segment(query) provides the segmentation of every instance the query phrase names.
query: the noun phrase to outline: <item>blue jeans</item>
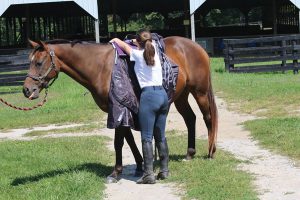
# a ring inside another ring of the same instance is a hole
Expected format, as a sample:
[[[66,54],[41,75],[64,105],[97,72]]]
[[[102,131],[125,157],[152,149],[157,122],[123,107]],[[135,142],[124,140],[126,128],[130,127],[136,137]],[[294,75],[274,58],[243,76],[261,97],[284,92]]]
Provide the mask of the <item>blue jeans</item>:
[[[162,86],[149,86],[143,88],[140,99],[139,111],[138,116],[141,129],[141,133],[142,141],[152,142],[153,136],[155,137],[156,142],[165,142],[165,134],[166,120],[168,112],[169,107],[167,94]]]

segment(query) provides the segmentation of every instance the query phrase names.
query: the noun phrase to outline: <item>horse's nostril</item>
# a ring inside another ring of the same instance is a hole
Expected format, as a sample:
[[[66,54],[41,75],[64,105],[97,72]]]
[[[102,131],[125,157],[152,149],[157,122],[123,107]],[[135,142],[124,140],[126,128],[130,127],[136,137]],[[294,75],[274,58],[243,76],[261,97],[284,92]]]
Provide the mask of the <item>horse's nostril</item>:
[[[25,96],[29,96],[30,91],[28,91],[30,90],[26,87],[23,88],[23,93]]]

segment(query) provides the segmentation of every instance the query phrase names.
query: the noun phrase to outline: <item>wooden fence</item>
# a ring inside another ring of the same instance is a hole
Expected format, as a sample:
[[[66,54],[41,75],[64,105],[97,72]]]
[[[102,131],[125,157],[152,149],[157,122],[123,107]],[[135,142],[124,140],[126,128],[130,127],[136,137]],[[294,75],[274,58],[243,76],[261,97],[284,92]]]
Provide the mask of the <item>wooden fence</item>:
[[[284,72],[288,70],[292,70],[296,73],[298,73],[299,67],[298,61],[300,58],[300,34],[296,35],[282,36],[266,37],[258,38],[236,39],[225,39],[224,42],[225,46],[224,53],[225,70],[231,72],[259,72],[276,71],[280,71]]]
[[[4,55],[0,55],[0,86],[22,85],[24,80],[25,80],[27,71],[26,71],[29,67],[28,55],[28,51],[26,50],[17,50],[19,51],[13,54]]]

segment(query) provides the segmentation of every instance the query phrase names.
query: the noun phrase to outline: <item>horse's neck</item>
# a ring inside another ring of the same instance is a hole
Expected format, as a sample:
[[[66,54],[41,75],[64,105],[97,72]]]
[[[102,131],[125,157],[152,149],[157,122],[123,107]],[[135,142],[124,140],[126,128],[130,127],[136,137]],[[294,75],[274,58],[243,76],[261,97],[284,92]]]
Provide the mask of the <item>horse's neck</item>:
[[[61,67],[61,71],[65,73],[84,86],[89,89],[91,89],[93,82],[98,78],[99,74],[107,64],[103,62],[99,63],[94,60],[97,59],[106,58],[100,54],[105,54],[110,49],[106,46],[102,46],[100,52],[95,45],[89,45],[77,44],[72,47],[71,44],[60,44],[55,46],[55,51],[56,55],[62,63]]]
[[[85,45],[77,44],[73,47],[69,44],[61,44],[55,46],[55,52],[57,56],[62,63],[61,67],[61,71],[65,73],[76,81],[78,82],[89,90],[100,109],[107,112],[108,108],[108,94],[110,86],[111,75],[112,67],[114,63],[114,57],[113,48],[108,45]]]

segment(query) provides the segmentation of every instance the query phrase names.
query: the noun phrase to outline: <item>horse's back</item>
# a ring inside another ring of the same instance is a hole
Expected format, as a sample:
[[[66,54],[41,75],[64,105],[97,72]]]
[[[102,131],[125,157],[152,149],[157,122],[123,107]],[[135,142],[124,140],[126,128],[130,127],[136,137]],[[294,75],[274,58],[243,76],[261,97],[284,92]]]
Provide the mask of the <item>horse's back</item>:
[[[209,57],[205,50],[201,46],[189,39],[181,37],[175,36],[171,36],[173,37],[168,37],[164,39],[166,47],[165,51],[168,56],[174,62],[179,66],[179,77],[178,77],[176,93],[180,93],[186,87],[190,88],[194,88],[204,92],[208,90],[209,84],[210,69],[209,65],[210,65]]]

